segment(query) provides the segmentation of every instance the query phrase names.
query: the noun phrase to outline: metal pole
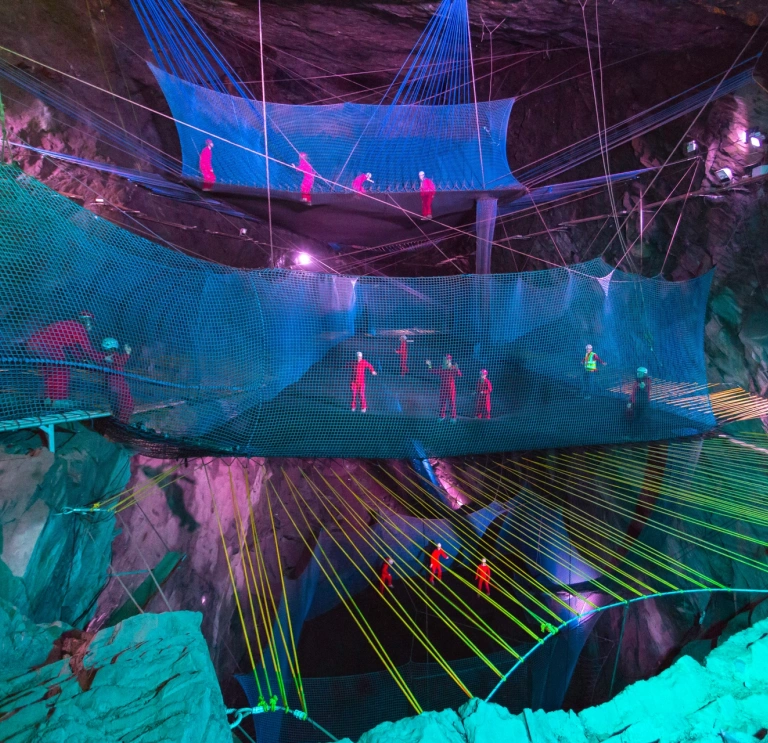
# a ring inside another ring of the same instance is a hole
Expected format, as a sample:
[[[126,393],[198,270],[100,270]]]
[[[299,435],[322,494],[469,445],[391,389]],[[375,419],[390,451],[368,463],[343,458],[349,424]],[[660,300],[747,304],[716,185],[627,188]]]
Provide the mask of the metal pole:
[[[628,604],[625,602],[619,639],[616,654],[611,680],[608,699],[612,699],[614,686],[623,638],[628,610]]]

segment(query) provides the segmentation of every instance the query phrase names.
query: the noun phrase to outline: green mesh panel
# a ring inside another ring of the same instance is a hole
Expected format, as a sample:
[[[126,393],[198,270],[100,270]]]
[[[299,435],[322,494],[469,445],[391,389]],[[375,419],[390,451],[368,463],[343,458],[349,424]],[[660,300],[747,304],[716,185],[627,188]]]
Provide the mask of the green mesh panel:
[[[134,352],[122,373],[132,395],[131,435],[198,449],[252,455],[375,457],[445,456],[506,450],[674,438],[699,432],[714,424],[705,391],[703,325],[711,273],[686,283],[669,283],[615,271],[600,260],[562,269],[517,274],[410,279],[334,276],[300,271],[241,271],[197,260],[133,235],[80,207],[9,165],[0,167],[0,357],[2,361],[0,415],[4,420],[46,412],[41,375],[56,364],[71,370],[70,409],[106,409],[111,403],[106,367],[69,354],[63,362],[29,350],[29,336],[54,322],[72,318],[85,309],[94,314],[93,345],[107,335],[132,346]],[[640,365],[647,367],[660,394],[640,419],[626,416],[628,387]],[[441,378],[427,369],[427,358],[439,370],[444,354],[451,354],[463,375],[456,379],[456,422],[448,399],[445,420],[439,418]],[[366,373],[367,414],[351,411],[353,366],[359,350],[378,374]],[[487,369],[492,384],[490,420],[476,419],[480,370]],[[588,342],[608,364],[586,381],[581,362]],[[408,374],[403,375],[397,350],[404,334],[408,340]],[[697,407],[682,402],[693,394],[701,396]]]

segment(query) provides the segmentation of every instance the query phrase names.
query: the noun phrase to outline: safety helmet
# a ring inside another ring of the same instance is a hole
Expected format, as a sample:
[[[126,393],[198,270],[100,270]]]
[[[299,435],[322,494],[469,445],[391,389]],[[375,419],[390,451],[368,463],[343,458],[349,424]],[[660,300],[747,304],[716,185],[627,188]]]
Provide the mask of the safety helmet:
[[[586,346],[586,350],[591,351],[593,348],[594,347],[590,344],[587,344]]]
[[[372,173],[368,172],[365,174],[367,179],[371,179],[372,177]]]
[[[425,176],[425,172],[423,171],[419,171],[419,174],[418,174],[420,178],[424,178]]]
[[[213,146],[213,141],[209,138],[210,139],[206,139],[205,144],[207,146]]]
[[[307,154],[303,152],[301,152],[300,154],[299,152],[299,157],[305,159],[307,158]]]
[[[452,355],[450,354],[446,354],[445,357],[446,360],[452,360]]]
[[[647,368],[643,367],[638,367],[637,372],[638,375],[646,375],[649,373],[648,372]]]
[[[481,375],[487,375],[488,373],[486,369],[482,369],[481,371]]]
[[[113,351],[119,349],[119,344],[117,339],[111,337],[107,337],[102,340],[102,349],[105,351]]]

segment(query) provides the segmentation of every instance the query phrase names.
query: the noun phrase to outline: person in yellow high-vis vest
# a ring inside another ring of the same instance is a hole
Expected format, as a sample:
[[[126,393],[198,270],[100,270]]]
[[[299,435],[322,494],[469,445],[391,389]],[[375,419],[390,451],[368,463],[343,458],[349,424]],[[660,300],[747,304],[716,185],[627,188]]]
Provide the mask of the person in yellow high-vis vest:
[[[594,382],[598,363],[605,366],[606,362],[601,359],[593,349],[592,344],[586,344],[586,352],[582,363],[583,367],[583,394],[585,399],[590,399],[594,388]]]

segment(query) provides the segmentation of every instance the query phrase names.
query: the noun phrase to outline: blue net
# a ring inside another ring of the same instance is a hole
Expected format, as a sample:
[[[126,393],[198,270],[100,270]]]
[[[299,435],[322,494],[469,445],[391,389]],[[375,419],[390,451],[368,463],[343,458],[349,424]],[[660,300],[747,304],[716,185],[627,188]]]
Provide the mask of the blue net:
[[[272,189],[299,193],[304,176],[298,168],[300,153],[305,153],[316,174],[311,189],[313,193],[350,193],[355,177],[370,172],[374,183],[366,183],[365,190],[376,193],[420,191],[419,171],[424,171],[439,191],[471,191],[519,188],[519,184],[511,174],[506,155],[506,134],[513,98],[477,104],[380,106],[347,103],[332,105],[303,105],[267,104],[267,139],[269,147],[269,181]],[[199,159],[207,138],[212,135],[216,137],[211,157],[216,185],[266,189],[267,181],[262,106],[250,100],[198,86],[151,67],[175,117],[182,150],[185,178],[203,180]]]
[[[37,415],[50,410],[111,409],[135,436],[195,450],[255,455],[425,458],[509,450],[667,439],[699,433],[715,424],[708,401],[703,346],[703,326],[711,274],[680,284],[614,271],[600,259],[568,268],[517,274],[410,279],[338,276],[286,270],[245,271],[200,261],[131,234],[80,207],[9,165],[0,167],[0,375],[2,420]],[[651,391],[632,408],[637,367],[646,367]],[[70,342],[85,311],[93,315],[90,341]],[[600,357],[594,372],[585,371],[585,345],[589,342]],[[102,338],[118,340],[118,353],[101,353]]]

